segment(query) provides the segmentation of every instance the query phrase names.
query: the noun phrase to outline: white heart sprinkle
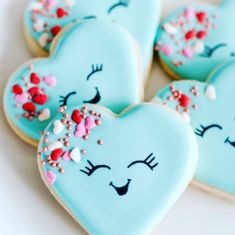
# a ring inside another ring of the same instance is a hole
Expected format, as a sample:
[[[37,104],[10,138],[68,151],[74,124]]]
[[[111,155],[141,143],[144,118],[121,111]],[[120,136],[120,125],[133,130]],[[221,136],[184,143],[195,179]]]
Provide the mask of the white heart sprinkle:
[[[192,48],[194,53],[199,54],[204,52],[205,48],[204,42],[200,41],[196,42],[194,46]]]
[[[42,113],[38,116],[38,120],[42,122],[47,120],[51,117],[50,113],[50,109],[48,108],[47,108],[43,110]]]
[[[33,26],[35,31],[38,32],[43,32],[44,31],[44,27],[45,23],[42,19],[37,19]]]
[[[54,141],[50,143],[48,147],[48,148],[50,151],[54,151],[54,150],[62,147],[62,142],[58,141]]]
[[[177,29],[177,28],[170,23],[166,23],[163,25],[163,29],[169,34],[172,35],[176,34],[178,30]]]
[[[35,1],[31,3],[29,7],[30,10],[36,10],[34,11],[38,10],[41,10],[43,7],[43,3],[37,2],[36,3]]]
[[[75,5],[75,1],[73,0],[64,0],[67,7],[73,7]]]
[[[74,161],[78,163],[81,161],[81,157],[80,150],[79,148],[75,148],[71,151],[70,156],[70,158]]]
[[[188,123],[190,123],[191,119],[188,113],[184,112],[182,112],[181,115],[184,120]]]
[[[215,87],[211,85],[208,85],[205,91],[205,96],[210,100],[215,100],[217,96]]]
[[[40,46],[44,48],[47,44],[47,39],[48,41],[49,35],[47,33],[43,33],[45,34],[42,34],[38,41],[38,42],[40,45]]]
[[[54,125],[53,132],[55,135],[58,135],[63,131],[64,127],[64,126],[60,120],[55,120],[53,124]]]

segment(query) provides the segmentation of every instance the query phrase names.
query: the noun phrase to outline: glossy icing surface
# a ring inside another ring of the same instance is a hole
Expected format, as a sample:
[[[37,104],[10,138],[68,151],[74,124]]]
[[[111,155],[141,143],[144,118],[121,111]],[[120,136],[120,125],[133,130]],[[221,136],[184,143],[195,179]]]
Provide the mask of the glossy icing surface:
[[[144,57],[146,71],[148,69],[152,59],[154,40],[155,34],[157,29],[160,17],[161,7],[160,0],[149,0],[145,1],[139,0],[123,0],[119,1],[115,0],[44,0],[41,1],[37,0],[31,0],[25,14],[25,25],[30,34],[39,45],[46,50],[49,50],[52,39],[53,40],[55,32],[67,25],[78,20],[90,18],[101,18],[111,20],[119,23],[134,35],[139,43]],[[54,30],[56,26],[58,30]]]
[[[212,70],[226,60],[234,59],[235,53],[234,43],[235,39],[234,17],[235,1],[231,0],[223,1],[220,6],[212,5],[194,5],[180,8],[174,12],[164,20],[156,38],[157,46],[156,48],[159,52],[160,58],[167,67],[176,75],[181,78],[201,81],[205,81]]]
[[[31,138],[38,140],[40,137],[40,133],[54,117],[58,112],[59,107],[85,103],[101,104],[108,107],[114,112],[119,113],[125,108],[129,106],[140,102],[143,94],[143,86],[141,76],[141,61],[136,46],[134,45],[132,36],[122,27],[114,23],[105,22],[100,20],[91,20],[75,25],[61,37],[55,48],[53,55],[47,59],[40,59],[28,62],[15,73],[10,79],[5,91],[5,111],[10,122],[17,128]]]
[[[118,117],[113,116],[108,110],[98,106],[88,105],[88,107],[77,106],[69,109],[58,115],[48,127],[40,142],[38,162],[44,181],[54,195],[73,216],[90,234],[103,235],[140,235],[149,234],[164,216],[183,192],[193,176],[197,161],[197,146],[196,139],[190,127],[177,114],[161,105],[149,104],[141,104],[130,109]],[[66,121],[63,130],[58,134],[54,124],[62,121],[66,116]],[[53,148],[57,146],[60,150]],[[59,140],[60,146],[57,145]]]
[[[191,81],[182,81],[173,83],[173,88],[169,86],[165,88],[158,94],[161,99],[171,107],[176,108],[180,113],[189,112],[188,115],[191,120],[190,122],[196,134],[199,145],[199,164],[195,176],[195,180],[233,196],[235,196],[235,175],[234,168],[235,160],[234,156],[235,148],[235,122],[234,103],[235,95],[234,91],[235,87],[235,82],[234,78],[235,74],[235,62],[233,61],[225,65],[214,73],[210,80],[206,83]],[[181,99],[176,98],[180,92]],[[183,103],[185,107],[181,107]]]

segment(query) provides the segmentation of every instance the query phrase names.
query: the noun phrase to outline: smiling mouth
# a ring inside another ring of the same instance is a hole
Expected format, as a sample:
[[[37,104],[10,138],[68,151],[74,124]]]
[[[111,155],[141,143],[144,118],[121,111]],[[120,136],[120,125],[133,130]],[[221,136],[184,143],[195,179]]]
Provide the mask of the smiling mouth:
[[[101,96],[98,88],[96,87],[95,86],[96,94],[94,97],[95,98],[90,99],[92,100],[83,101],[84,104],[88,104],[86,103],[92,104],[96,104],[100,102],[101,98]]]
[[[131,183],[131,179],[128,179],[128,182],[126,183],[127,184],[121,187],[117,187],[112,183],[114,182],[110,182],[110,184],[109,185],[114,188],[119,196],[123,196],[128,192],[130,181]]]

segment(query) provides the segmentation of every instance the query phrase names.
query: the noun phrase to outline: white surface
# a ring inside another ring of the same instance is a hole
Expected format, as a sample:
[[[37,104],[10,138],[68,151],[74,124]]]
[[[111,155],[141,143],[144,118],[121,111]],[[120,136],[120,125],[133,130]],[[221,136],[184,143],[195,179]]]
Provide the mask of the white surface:
[[[36,150],[25,144],[14,135],[4,119],[1,106],[0,113],[0,157],[1,161],[0,166],[0,235],[22,235],[45,235],[50,234],[63,235],[84,234],[79,227],[62,208],[47,191],[39,176],[36,165]],[[180,199],[160,225],[156,229],[152,235],[235,235],[235,204],[210,195],[193,188],[189,188]],[[22,30],[22,16],[27,0],[0,0],[0,21],[2,24],[0,34],[0,94],[2,94],[5,83],[12,72],[22,63],[31,57],[24,42]],[[169,80],[155,63],[150,86],[155,88],[148,92],[148,98],[155,93],[156,89]],[[198,2],[196,1],[164,0],[164,15],[175,7],[184,2]],[[213,2],[219,2],[219,0],[214,0]]]

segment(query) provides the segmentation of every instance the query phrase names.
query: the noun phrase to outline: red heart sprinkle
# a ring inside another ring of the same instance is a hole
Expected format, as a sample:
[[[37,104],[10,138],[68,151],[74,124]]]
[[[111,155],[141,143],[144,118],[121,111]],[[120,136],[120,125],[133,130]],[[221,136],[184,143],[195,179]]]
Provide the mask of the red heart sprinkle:
[[[197,34],[197,38],[200,39],[204,39],[208,34],[208,32],[206,31],[199,31]]]
[[[24,104],[23,107],[24,110],[30,112],[35,112],[36,111],[36,107],[35,104],[32,103],[32,102],[28,102]]]
[[[181,107],[186,108],[190,105],[191,101],[191,98],[188,96],[184,94],[182,94],[180,100],[179,99],[180,105]]]
[[[40,83],[40,79],[38,75],[36,73],[32,73],[30,77],[31,83],[35,84],[39,84]]]
[[[75,123],[80,124],[83,119],[79,110],[74,110],[73,114],[72,115],[72,119]]]
[[[56,36],[62,29],[62,27],[58,25],[56,26],[54,26],[51,30],[52,35],[53,33],[53,36]]]
[[[205,21],[207,17],[207,13],[203,12],[198,12],[196,15],[197,18],[199,23],[203,24]]]
[[[36,87],[33,87],[29,89],[28,92],[31,96],[33,96],[43,94],[43,92],[40,88]]]
[[[40,95],[36,95],[32,98],[33,102],[38,103],[36,104],[42,105],[46,104],[48,101],[48,96],[45,94],[38,94]]]
[[[19,95],[23,93],[23,90],[21,86],[17,84],[15,85],[14,85],[12,89],[13,93],[16,93],[14,94]]]
[[[68,15],[68,12],[66,11],[62,8],[58,8],[57,11],[57,16],[58,18],[62,18]]]
[[[185,39],[187,40],[191,40],[195,38],[196,34],[196,32],[194,29],[189,31],[185,34]]]
[[[54,150],[53,149],[51,157],[53,161],[55,161],[59,160],[59,159],[63,154],[64,152],[62,148],[59,148]]]

